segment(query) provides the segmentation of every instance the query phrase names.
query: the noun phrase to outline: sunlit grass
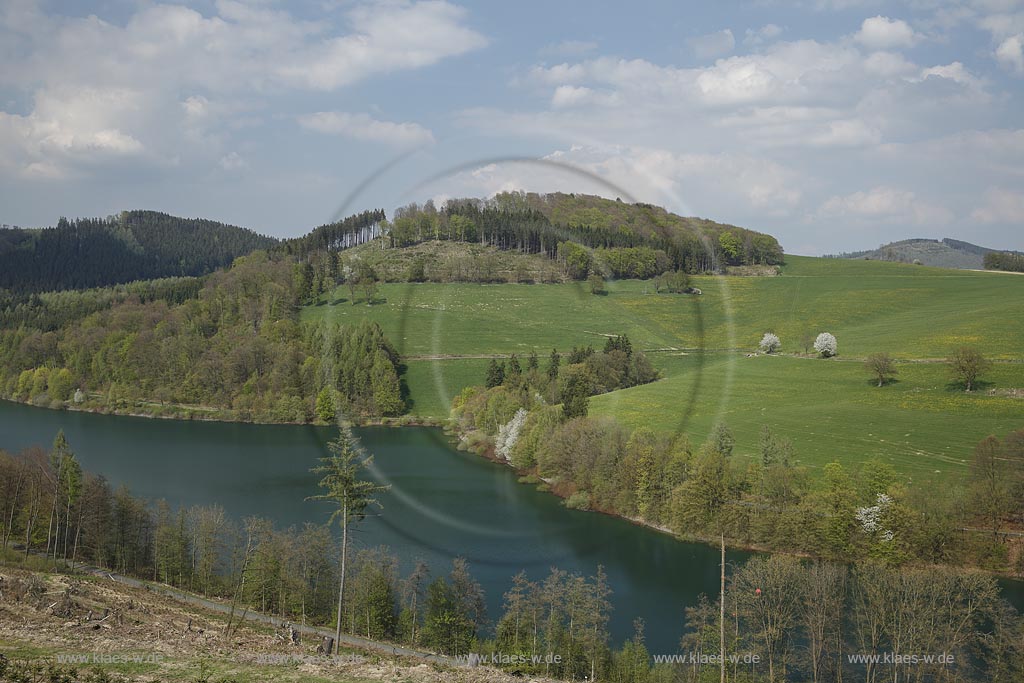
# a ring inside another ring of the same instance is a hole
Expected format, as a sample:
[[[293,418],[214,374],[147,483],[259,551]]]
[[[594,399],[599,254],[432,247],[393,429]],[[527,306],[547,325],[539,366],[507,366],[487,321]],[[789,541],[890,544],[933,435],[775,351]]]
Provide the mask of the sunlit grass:
[[[646,425],[664,431],[682,428],[698,443],[719,419],[728,422],[737,435],[740,452],[754,454],[762,423],[793,440],[799,458],[814,467],[834,459],[858,461],[877,456],[918,477],[942,477],[962,475],[973,444],[986,435],[1024,427],[1024,400],[977,391],[969,395],[952,388],[945,364],[901,362],[899,383],[879,389],[872,386],[858,359],[882,350],[903,361],[944,359],[956,346],[971,345],[999,361],[1024,361],[1024,277],[875,262],[789,257],[780,277],[694,278],[701,296],[656,294],[650,281],[609,282],[607,296],[593,296],[583,284],[526,285],[394,284],[381,285],[375,305],[350,305],[345,288],[303,311],[303,319],[349,323],[365,317],[377,321],[405,358],[412,415],[445,418],[451,400],[465,386],[482,383],[489,359],[478,356],[538,353],[543,367],[552,348],[567,352],[572,346],[602,345],[607,335],[626,333],[667,377],[658,383],[592,399],[594,414],[613,414],[630,426]],[[803,350],[802,337],[829,330],[839,341],[839,360],[825,361],[792,357]],[[1024,388],[1024,364],[1001,362],[984,377],[995,388]],[[782,337],[782,357],[746,358],[767,329]]]

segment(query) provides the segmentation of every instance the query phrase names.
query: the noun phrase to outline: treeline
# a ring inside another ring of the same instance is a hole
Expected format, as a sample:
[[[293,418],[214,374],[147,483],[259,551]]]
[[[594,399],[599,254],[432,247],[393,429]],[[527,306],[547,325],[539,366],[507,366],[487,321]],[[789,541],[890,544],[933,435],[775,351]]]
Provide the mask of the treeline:
[[[339,409],[350,415],[394,416],[406,410],[399,379],[399,355],[377,324],[363,319],[355,325],[312,328],[310,342],[313,358],[327,359],[320,363],[320,373],[325,381],[317,396],[316,411],[321,421],[331,423],[335,421]]]
[[[305,422],[325,413],[317,410],[317,399],[328,386],[331,400],[340,399],[335,408],[353,417],[399,414],[405,406],[395,395],[399,385],[397,356],[376,326],[330,331],[332,344],[323,344],[324,330],[299,325],[293,259],[284,255],[258,252],[236,260],[231,268],[206,276],[195,297],[183,289],[200,285],[193,281],[168,283],[167,297],[146,294],[147,285],[138,285],[126,299],[116,293],[72,292],[40,297],[41,308],[32,314],[37,322],[59,322],[60,327],[21,325],[0,330],[0,392],[4,397],[48,407],[61,407],[68,403],[87,409],[266,422]],[[77,302],[101,309],[77,319]]]
[[[468,387],[453,403],[453,419],[467,431],[483,430],[494,434],[498,427],[494,406],[487,405],[492,400],[503,405],[498,412],[504,414],[510,406],[513,412],[529,406],[541,408],[553,403],[561,403],[561,413],[568,417],[586,416],[591,396],[656,381],[660,377],[641,350],[634,350],[626,334],[608,338],[602,351],[598,352],[591,346],[575,347],[565,355],[553,349],[542,371],[537,353],[531,353],[524,362],[515,354],[502,363],[492,359],[488,367],[483,387]]]
[[[987,252],[984,257],[984,268],[990,270],[998,270],[1014,272],[1024,272],[1024,254],[1009,252]]]
[[[386,217],[384,210],[372,210],[349,216],[342,220],[320,226],[301,237],[281,241],[278,248],[291,255],[302,257],[318,251],[337,251],[355,246],[380,236],[381,226]]]
[[[592,259],[591,250],[596,250],[597,261],[569,263],[572,278],[583,279],[592,273],[623,277],[650,277],[672,269],[693,273],[717,271],[729,265],[782,263],[782,251],[774,237],[735,227],[701,222],[699,229],[680,221],[651,220],[647,230],[639,230],[631,216],[630,222],[612,223],[599,207],[590,213],[576,213],[572,223],[557,223],[532,205],[529,196],[504,192],[489,200],[469,199],[448,200],[440,210],[431,201],[422,206],[412,204],[396,211],[393,222],[387,229],[389,244],[394,247],[404,247],[430,240],[477,242],[503,249],[538,255],[565,263],[582,252]],[[638,205],[633,211],[645,212],[648,207]]]
[[[727,681],[834,681],[853,680],[877,683],[885,681],[950,682],[958,681],[1013,682],[1024,668],[1024,621],[1012,606],[1002,600],[994,577],[939,568],[896,569],[874,561],[862,561],[849,567],[823,562],[803,562],[788,556],[758,556],[735,569],[726,586],[723,625],[721,603],[702,596],[697,605],[686,607],[686,633],[681,642],[681,651],[695,661],[684,661],[663,678],[656,670],[633,681],[720,681],[720,636],[724,629]],[[756,655],[757,665],[748,663]]]
[[[229,264],[236,258],[256,250],[272,247],[278,241],[249,230],[208,220],[181,218],[153,211],[127,211],[104,219],[60,219],[55,227],[37,230],[9,229],[0,230],[0,288],[20,293],[89,288],[163,277],[204,275]]]
[[[912,484],[887,464],[873,459],[853,469],[834,461],[815,474],[797,462],[791,442],[763,427],[757,453],[749,458],[734,454],[735,441],[728,427],[720,424],[705,443],[694,447],[684,435],[672,437],[642,427],[630,432],[610,418],[586,418],[571,387],[576,366],[570,365],[557,383],[562,396],[536,391],[516,391],[507,386],[469,387],[453,402],[451,423],[468,449],[494,454],[564,498],[569,507],[600,511],[638,520],[688,538],[715,538],[722,533],[736,545],[762,547],[844,561],[870,557],[890,564],[927,563],[983,567],[990,570],[1024,573],[1024,556],[1001,531],[1024,521],[1024,429],[1002,438],[990,437],[977,444],[965,486],[951,485],[944,496],[935,496],[924,486]]]
[[[239,612],[245,607],[314,625],[334,624],[338,585],[338,544],[328,526],[310,524],[278,530],[270,520],[251,517],[236,523],[218,506],[195,506],[174,510],[164,500],[149,504],[123,487],[114,491],[104,478],[84,471],[61,431],[49,453],[34,447],[14,456],[0,450],[0,538],[3,550],[19,543],[26,558],[34,553],[72,565],[87,563],[226,600]],[[348,568],[341,622],[343,631],[368,638],[402,643],[451,655],[465,655],[485,645],[491,624],[486,613],[484,593],[463,559],[456,558],[448,572],[434,576],[425,561],[416,561],[407,576],[400,575],[398,559],[384,547],[359,549]],[[574,671],[590,670],[597,655],[604,657],[608,639],[609,589],[601,570],[593,580],[555,570],[540,588],[521,575],[515,579],[508,612],[498,623],[499,640],[512,646],[523,635],[522,645],[578,655]],[[511,631],[522,616],[521,627],[527,631]],[[534,602],[544,609],[543,618],[534,609]]]
[[[833,681],[851,677],[874,683],[899,678],[909,668],[885,655],[932,656],[913,665],[911,681],[1014,681],[1024,665],[1024,621],[1001,597],[994,577],[939,568],[896,568],[876,559],[863,559],[849,566],[782,556],[759,556],[730,569],[724,604],[704,596],[680,612],[682,638],[677,652],[650,652],[645,643],[643,622],[636,621],[634,635],[618,647],[612,646],[608,629],[612,592],[601,567],[590,577],[555,569],[538,581],[522,572],[512,578],[499,615],[487,615],[483,590],[462,558],[437,574],[419,560],[403,575],[398,558],[382,547],[359,549],[348,567],[340,627],[348,633],[453,655],[498,654],[497,661],[482,660],[520,675],[542,675],[569,680],[604,680],[637,683],[719,681],[720,636],[724,630],[728,681]],[[278,529],[268,520],[252,517],[237,523],[217,505],[174,509],[161,500],[152,505],[81,469],[70,445],[59,433],[49,454],[35,447],[13,456],[0,451],[0,539],[9,558],[11,545],[73,565],[85,562],[225,600],[233,607],[228,626],[247,608],[307,624],[324,625],[334,623],[338,581],[338,543],[327,526]]]
[[[198,298],[204,279],[197,277],[175,277],[138,281],[105,287],[82,290],[66,290],[34,293],[20,293],[0,289],[0,329],[16,328],[21,326],[38,329],[44,332],[52,331],[96,312],[108,309],[117,304],[132,301],[143,304],[160,300],[170,305],[181,304],[190,299]]]

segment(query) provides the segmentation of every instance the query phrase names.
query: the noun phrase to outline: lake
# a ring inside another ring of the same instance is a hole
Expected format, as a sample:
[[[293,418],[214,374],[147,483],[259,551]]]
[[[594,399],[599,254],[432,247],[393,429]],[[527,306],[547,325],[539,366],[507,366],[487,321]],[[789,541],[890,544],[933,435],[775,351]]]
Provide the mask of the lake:
[[[614,593],[611,633],[616,645],[632,634],[634,618],[645,619],[647,645],[652,653],[676,653],[683,630],[683,611],[702,594],[717,595],[719,578],[719,552],[715,547],[677,541],[667,535],[609,516],[566,509],[556,497],[519,483],[513,470],[455,449],[439,429],[411,428],[364,428],[356,431],[364,447],[375,456],[374,478],[393,487],[379,497],[384,508],[355,527],[354,548],[386,545],[400,558],[404,574],[418,557],[428,561],[434,575],[448,572],[453,557],[464,556],[486,592],[490,619],[496,620],[513,575],[524,569],[533,580],[542,580],[553,566],[590,575],[602,564]],[[330,512],[326,505],[303,500],[317,491],[317,477],[309,472],[337,431],[326,427],[178,421],[53,411],[0,400],[0,447],[13,452],[35,444],[48,448],[58,430],[62,428],[85,469],[106,476],[114,485],[125,484],[137,495],[153,500],[163,498],[174,506],[219,503],[235,520],[254,514],[274,520],[279,527],[325,521]],[[1024,582],[1003,581],[1004,595],[1020,609],[1024,606]],[[728,562],[743,562],[750,553],[729,551]]]
[[[645,619],[647,644],[652,653],[675,653],[683,630],[683,610],[703,593],[718,594],[719,550],[706,545],[679,542],[666,535],[610,516],[566,509],[556,497],[519,483],[513,470],[457,450],[438,428],[364,428],[356,431],[366,449],[375,455],[375,478],[393,487],[380,497],[383,508],[356,527],[354,547],[388,546],[401,559],[403,574],[418,557],[428,561],[434,575],[448,572],[453,557],[463,556],[486,592],[489,616],[494,621],[500,616],[503,596],[515,574],[524,569],[533,580],[542,580],[553,566],[590,575],[602,564],[614,593],[611,632],[617,644],[632,634],[634,618]],[[138,497],[167,500],[172,506],[219,503],[235,520],[253,514],[271,519],[280,527],[326,521],[330,508],[303,499],[317,492],[317,477],[309,472],[337,431],[326,427],[178,421],[53,411],[0,400],[0,447],[12,452],[35,444],[48,449],[58,429],[63,429],[85,470],[103,475],[115,485],[126,484]],[[728,562],[743,561],[749,553],[729,551]]]

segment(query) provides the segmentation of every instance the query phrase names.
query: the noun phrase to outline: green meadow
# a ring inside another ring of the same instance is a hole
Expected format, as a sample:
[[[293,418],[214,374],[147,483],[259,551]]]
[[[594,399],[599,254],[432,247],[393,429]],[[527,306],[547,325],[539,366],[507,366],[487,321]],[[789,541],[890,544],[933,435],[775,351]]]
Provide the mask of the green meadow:
[[[591,414],[614,416],[628,426],[686,433],[693,443],[701,441],[718,421],[726,421],[735,432],[739,454],[754,454],[762,424],[793,441],[797,458],[813,467],[837,459],[853,462],[879,456],[914,477],[941,478],[963,474],[973,444],[989,433],[1001,434],[1024,427],[1024,399],[1010,395],[1024,386],[1024,276],[938,269],[910,265],[789,256],[780,277],[695,277],[701,296],[656,294],[650,281],[610,281],[607,295],[595,296],[583,284],[381,284],[374,305],[352,304],[344,287],[303,312],[304,320],[349,323],[365,317],[378,322],[404,357],[412,415],[445,418],[450,400],[465,386],[482,383],[489,356],[538,352],[543,367],[552,348],[562,351],[587,344],[602,345],[607,335],[626,333],[665,375],[656,383],[592,398]],[[987,384],[970,394],[957,390],[942,359],[960,345],[972,345],[997,362],[984,378]],[[899,359],[899,381],[881,388],[874,387],[859,361],[869,353],[885,351]],[[838,337],[839,357],[830,361],[805,357],[802,340],[825,330]],[[768,329],[782,337],[781,355],[748,357]]]
[[[696,445],[704,440],[718,421],[726,422],[735,434],[737,454],[748,456],[757,454],[761,425],[768,425],[774,433],[792,440],[797,460],[815,469],[831,461],[856,462],[877,457],[916,479],[938,479],[963,474],[975,443],[989,434],[1000,434],[1024,427],[1024,399],[978,391],[969,394],[952,384],[945,364],[906,361],[898,365],[898,381],[878,389],[863,370],[860,362],[779,356],[747,357],[735,354],[696,354],[688,356],[656,359],[666,378],[654,383],[592,398],[590,414],[612,416],[629,427],[646,426],[655,430],[683,433]],[[986,376],[990,387],[1024,387],[1024,364],[999,363]]]

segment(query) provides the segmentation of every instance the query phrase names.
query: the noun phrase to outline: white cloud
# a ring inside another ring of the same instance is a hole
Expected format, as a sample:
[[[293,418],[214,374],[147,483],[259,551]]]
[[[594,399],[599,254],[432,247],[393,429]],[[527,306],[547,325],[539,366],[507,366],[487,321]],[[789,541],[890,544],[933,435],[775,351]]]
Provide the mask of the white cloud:
[[[971,219],[980,223],[1006,223],[1018,225],[1024,224],[1024,192],[1011,190],[1003,188],[993,188],[986,192],[984,204],[973,211],[971,215]]]
[[[439,0],[427,0],[422,2],[390,2],[357,7],[349,13],[354,33],[325,40],[295,52],[274,72],[288,84],[322,90],[332,90],[357,82],[375,74],[432,65],[445,58],[461,55],[488,44],[482,35],[462,24],[466,13],[464,9]]]
[[[995,52],[995,56],[998,62],[1015,73],[1018,74],[1024,74],[1024,34],[1019,34],[1006,38],[997,48]]]
[[[757,46],[774,40],[780,36],[783,31],[782,27],[772,23],[769,23],[757,29],[746,29],[743,43],[749,46]]]
[[[890,78],[904,76],[914,73],[918,70],[917,66],[908,60],[902,54],[888,51],[877,51],[869,55],[864,61],[864,67],[867,72],[884,78]]]
[[[144,4],[121,25],[94,15],[81,17],[46,15],[26,4],[0,14],[0,39],[6,64],[0,71],[0,84],[34,94],[34,107],[24,115],[4,114],[6,133],[0,141],[0,156],[13,172],[54,177],[95,171],[105,163],[134,158],[137,163],[169,167],[195,162],[210,168],[232,164],[228,140],[237,128],[257,120],[245,114],[264,106],[266,99],[283,95],[291,89],[335,90],[374,76],[427,66],[484,46],[484,37],[466,25],[466,10],[441,0],[396,0],[349,5],[343,14],[314,21],[301,19],[271,5],[218,0],[208,16],[183,5]],[[415,124],[393,124],[355,118],[348,122],[352,134],[367,139],[419,141],[430,139],[430,133]]]
[[[691,48],[699,59],[706,59],[720,56],[732,52],[735,46],[735,39],[731,29],[725,29],[716,32],[691,38],[687,41]]]
[[[859,31],[854,36],[855,40],[870,49],[879,50],[913,46],[920,38],[905,21],[881,16],[876,16],[864,20]]]
[[[25,177],[62,178],[67,176],[71,166],[91,166],[145,156],[145,145],[132,133],[133,123],[145,116],[142,96],[138,92],[121,89],[63,88],[37,92],[33,111],[25,116],[0,112],[0,125],[5,133],[0,136],[0,144],[6,164]]]
[[[921,71],[920,78],[925,80],[929,77],[936,77],[948,79],[960,84],[975,88],[980,88],[982,84],[981,80],[975,76],[960,62],[956,61],[946,65],[940,65],[928,68]]]
[[[999,41],[1005,38],[1024,31],[1024,12],[1011,10],[1020,8],[1020,3],[1013,3],[1015,7],[994,8],[998,11],[982,14],[977,20],[977,25],[990,33],[995,41]]]
[[[383,143],[398,146],[409,146],[432,143],[435,139],[430,131],[417,123],[407,122],[398,123],[378,120],[364,113],[332,112],[318,112],[313,114],[299,116],[298,121],[303,127],[320,133],[346,136],[353,139]]]
[[[587,87],[567,85],[563,85],[556,88],[552,96],[552,106],[557,109],[587,105],[614,106],[621,103],[621,99],[616,93],[604,91],[597,91]]]
[[[871,220],[927,226],[933,226],[947,224],[953,220],[954,216],[950,210],[939,204],[926,202],[919,199],[914,192],[885,186],[880,186],[867,191],[860,191],[848,195],[831,197],[822,204],[818,217],[833,217]]]
[[[763,53],[733,57],[717,61],[714,66],[699,71],[696,75],[696,86],[701,99],[708,103],[717,105],[768,102],[794,102],[806,99],[812,88],[823,94],[835,87],[834,93],[839,94],[845,80],[845,89],[849,89],[849,82],[844,73],[861,59],[857,50],[805,40],[778,44]]]

